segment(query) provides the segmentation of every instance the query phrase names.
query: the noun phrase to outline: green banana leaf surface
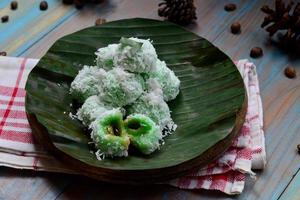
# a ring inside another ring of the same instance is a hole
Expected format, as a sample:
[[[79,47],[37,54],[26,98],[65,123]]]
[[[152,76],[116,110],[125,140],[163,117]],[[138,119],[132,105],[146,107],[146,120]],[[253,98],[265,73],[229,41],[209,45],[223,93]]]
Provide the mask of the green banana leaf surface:
[[[27,95],[26,100],[26,112],[35,115],[38,122],[46,128],[51,141],[57,149],[82,162],[95,167],[117,170],[137,170],[156,169],[174,166],[195,158],[200,155],[220,141],[228,136],[235,126],[237,114],[242,108],[245,99],[245,90],[243,81],[236,67],[230,58],[206,40],[191,32],[171,23],[147,19],[124,19],[85,29],[66,36],[58,40],[49,50],[32,71],[29,76],[26,86]],[[157,52],[159,59],[164,60],[180,79],[181,83],[180,93],[175,100],[168,102],[172,117],[178,126],[177,130],[165,139],[165,143],[160,150],[149,156],[132,154],[125,158],[107,159],[100,161],[90,152],[91,148],[88,144],[91,140],[87,129],[78,120],[70,118],[69,113],[76,113],[76,107],[69,92],[70,84],[83,65],[95,65],[95,53],[97,49],[119,41],[121,37],[135,37],[152,40]]]

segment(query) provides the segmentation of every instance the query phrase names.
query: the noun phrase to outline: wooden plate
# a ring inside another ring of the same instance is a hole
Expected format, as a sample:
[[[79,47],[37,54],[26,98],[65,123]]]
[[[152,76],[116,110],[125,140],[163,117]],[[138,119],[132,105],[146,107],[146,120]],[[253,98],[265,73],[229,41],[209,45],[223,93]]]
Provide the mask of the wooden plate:
[[[72,168],[87,176],[110,182],[121,183],[151,183],[166,180],[180,176],[209,163],[222,154],[231,144],[243,124],[246,112],[247,104],[246,94],[242,78],[233,62],[222,52],[206,40],[176,25],[166,22],[147,19],[127,19],[107,23],[100,26],[88,28],[64,37],[58,40],[30,73],[26,86],[26,112],[35,137],[44,146]],[[164,146],[158,151],[149,156],[142,156],[133,154],[126,158],[98,160],[91,152],[88,143],[90,139],[88,133],[79,121],[70,118],[69,113],[76,113],[75,105],[69,106],[74,102],[69,94],[70,84],[83,65],[93,65],[95,57],[94,52],[99,48],[112,43],[117,43],[121,37],[151,38],[160,59],[165,61],[181,80],[181,91],[178,97],[169,103],[172,113],[172,117],[179,127],[174,134],[166,138]]]

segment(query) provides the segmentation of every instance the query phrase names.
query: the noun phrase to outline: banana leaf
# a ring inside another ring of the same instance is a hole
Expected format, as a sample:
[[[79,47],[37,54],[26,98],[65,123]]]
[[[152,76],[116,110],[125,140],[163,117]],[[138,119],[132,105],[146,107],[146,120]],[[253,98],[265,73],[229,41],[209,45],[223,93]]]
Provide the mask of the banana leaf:
[[[111,182],[150,182],[159,181],[185,174],[191,170],[202,166],[212,161],[228,148],[243,123],[247,101],[243,80],[233,62],[222,52],[205,39],[174,24],[167,22],[139,18],[115,21],[82,30],[66,36],[56,41],[46,54],[31,72],[26,85],[26,111],[35,136],[45,147],[54,153],[60,159],[71,167],[86,175]],[[181,83],[180,93],[175,100],[168,103],[170,108],[172,117],[178,126],[177,130],[165,139],[165,143],[160,150],[148,156],[132,154],[125,158],[106,159],[99,162],[91,152],[89,131],[78,120],[70,118],[70,113],[76,113],[77,106],[69,92],[70,84],[83,65],[95,65],[95,53],[97,49],[119,41],[121,37],[135,37],[152,40],[157,52],[159,59],[164,60],[180,79]]]

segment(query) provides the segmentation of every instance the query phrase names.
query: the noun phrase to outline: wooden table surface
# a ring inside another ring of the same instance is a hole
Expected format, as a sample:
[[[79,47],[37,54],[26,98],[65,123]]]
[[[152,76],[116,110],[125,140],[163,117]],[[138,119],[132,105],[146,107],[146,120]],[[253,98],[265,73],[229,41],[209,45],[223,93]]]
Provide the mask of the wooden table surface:
[[[245,199],[250,200],[263,199],[300,199],[300,179],[299,166],[300,156],[295,148],[300,141],[300,78],[289,79],[284,76],[283,71],[287,65],[293,65],[300,74],[300,60],[294,55],[288,54],[271,45],[265,31],[259,28],[264,16],[260,9],[263,4],[273,4],[271,0],[194,0],[197,7],[197,23],[189,26],[187,28],[214,43],[234,60],[247,58],[256,64],[259,78],[264,109],[264,126],[266,138],[267,159],[268,163],[265,170],[257,172],[257,178],[248,178],[244,191],[241,195],[229,196],[215,192],[180,190],[169,186],[155,185],[147,187],[120,185],[114,185],[98,182],[87,178],[76,176],[9,169],[4,167],[0,168],[0,199],[120,199]],[[100,17],[105,18],[109,21],[126,18],[139,17],[160,19],[157,15],[157,0],[109,0],[98,6],[87,7],[81,11],[76,10],[73,6],[63,6],[60,0],[48,0],[49,8],[46,12],[38,10],[40,0],[19,0],[19,10],[11,11],[9,7],[10,0],[0,0],[0,16],[7,14],[11,17],[8,23],[0,24],[0,51],[7,51],[9,56],[40,58],[57,38],[80,29],[93,25],[96,18]],[[264,57],[257,59],[250,59],[249,52],[253,46],[261,46],[264,51]],[[238,35],[230,34],[230,24],[235,21],[239,21],[242,25],[242,33]],[[238,7],[236,11],[228,13],[223,8],[226,3],[236,3]]]

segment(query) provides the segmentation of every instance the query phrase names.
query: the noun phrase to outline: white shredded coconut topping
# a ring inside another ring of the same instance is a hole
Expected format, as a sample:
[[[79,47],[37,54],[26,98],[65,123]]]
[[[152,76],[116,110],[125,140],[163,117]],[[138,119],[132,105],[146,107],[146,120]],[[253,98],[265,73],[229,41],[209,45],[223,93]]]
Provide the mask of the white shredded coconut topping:
[[[69,116],[73,119],[78,119],[92,130],[91,137],[97,150],[95,153],[97,159],[102,160],[108,157],[124,157],[128,156],[128,149],[129,139],[126,147],[126,139],[117,138],[122,136],[105,134],[106,129],[100,126],[101,120],[108,116],[118,117],[121,121],[125,115],[138,116],[146,116],[153,123],[160,134],[156,136],[158,140],[153,139],[151,144],[147,140],[143,140],[145,145],[149,145],[147,153],[153,152],[165,143],[163,138],[171,134],[176,130],[177,126],[171,118],[170,110],[166,102],[175,99],[179,93],[180,81],[173,71],[167,67],[166,63],[158,59],[155,48],[150,40],[141,39],[132,37],[133,38],[121,38],[120,44],[111,44],[106,47],[100,48],[95,52],[96,58],[96,66],[83,66],[71,84],[70,92],[78,101],[84,103],[74,116],[70,111]],[[110,137],[116,137],[114,141],[109,140]],[[141,133],[142,138],[147,136]],[[71,102],[69,106],[73,106]]]

